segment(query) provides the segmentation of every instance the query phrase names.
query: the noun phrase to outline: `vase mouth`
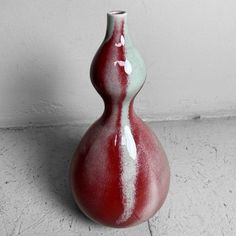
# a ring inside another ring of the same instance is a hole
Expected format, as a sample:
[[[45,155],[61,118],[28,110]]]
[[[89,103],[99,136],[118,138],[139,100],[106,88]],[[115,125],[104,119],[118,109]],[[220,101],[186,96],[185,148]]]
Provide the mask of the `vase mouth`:
[[[113,11],[109,11],[107,14],[111,16],[123,16],[127,14],[127,12],[123,10],[111,10]]]

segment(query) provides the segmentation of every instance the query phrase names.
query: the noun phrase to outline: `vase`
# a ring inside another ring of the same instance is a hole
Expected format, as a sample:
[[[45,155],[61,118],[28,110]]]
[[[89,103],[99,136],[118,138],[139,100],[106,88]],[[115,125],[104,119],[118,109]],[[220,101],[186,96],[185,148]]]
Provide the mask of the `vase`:
[[[81,211],[91,219],[96,222],[113,227],[126,227],[138,224],[149,219],[160,209],[168,193],[170,176],[168,162],[164,151],[160,143],[155,135],[151,130],[135,113],[133,107],[134,98],[142,87],[146,77],[145,67],[142,58],[134,47],[129,36],[127,26],[127,13],[123,11],[112,11],[107,14],[107,28],[105,38],[94,58],[91,65],[90,72],[91,82],[104,101],[104,111],[100,118],[89,128],[81,140],[71,163],[70,176],[71,187],[74,198]]]

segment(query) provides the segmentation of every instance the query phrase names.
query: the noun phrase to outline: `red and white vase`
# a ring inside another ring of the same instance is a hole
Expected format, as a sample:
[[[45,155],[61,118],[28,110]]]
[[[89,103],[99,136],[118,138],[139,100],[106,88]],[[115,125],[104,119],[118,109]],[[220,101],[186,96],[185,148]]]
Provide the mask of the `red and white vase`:
[[[76,202],[81,210],[91,219],[102,224],[113,227],[126,227],[141,223],[154,215],[162,205],[167,195],[169,187],[170,175],[168,162],[164,150],[155,135],[150,129],[135,113],[133,109],[133,102],[135,97],[143,85],[146,77],[145,67],[142,59],[137,51],[133,46],[128,33],[126,17],[128,15],[123,11],[112,11],[107,14],[107,29],[105,38],[94,58],[92,63],[90,72],[92,84],[104,100],[105,108],[101,117],[91,126],[83,137],[77,149],[71,164],[70,176],[72,191]]]

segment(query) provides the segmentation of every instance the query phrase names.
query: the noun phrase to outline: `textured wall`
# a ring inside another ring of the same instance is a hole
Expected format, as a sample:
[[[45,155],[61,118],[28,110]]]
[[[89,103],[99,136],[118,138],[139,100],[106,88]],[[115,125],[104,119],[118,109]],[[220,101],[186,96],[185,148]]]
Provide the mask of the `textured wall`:
[[[203,0],[195,1],[183,0],[179,1],[171,0],[116,1],[112,0],[95,1],[59,0],[6,0],[0,0],[0,127],[28,125],[34,123],[43,124],[75,122],[89,122],[100,115],[102,108],[102,103],[91,84],[88,75],[90,63],[96,50],[104,37],[106,22],[106,12],[113,9],[122,9],[127,10],[131,35],[135,44],[143,56],[147,66],[148,74],[147,82],[136,101],[137,111],[143,118],[154,119],[186,118],[196,115],[222,115],[236,113],[236,95],[235,90],[236,62],[236,3],[232,0]]]

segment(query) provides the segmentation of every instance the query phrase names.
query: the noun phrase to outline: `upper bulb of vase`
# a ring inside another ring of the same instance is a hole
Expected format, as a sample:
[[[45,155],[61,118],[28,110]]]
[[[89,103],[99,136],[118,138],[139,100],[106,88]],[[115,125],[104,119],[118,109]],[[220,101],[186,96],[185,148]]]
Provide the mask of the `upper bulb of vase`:
[[[91,80],[98,93],[103,97],[104,101],[111,100],[113,104],[122,102],[131,101],[141,88],[145,80],[146,74],[145,67],[142,59],[137,50],[133,46],[128,32],[127,21],[127,13],[124,11],[112,11],[107,14],[107,28],[105,38],[94,58],[90,70]]]

